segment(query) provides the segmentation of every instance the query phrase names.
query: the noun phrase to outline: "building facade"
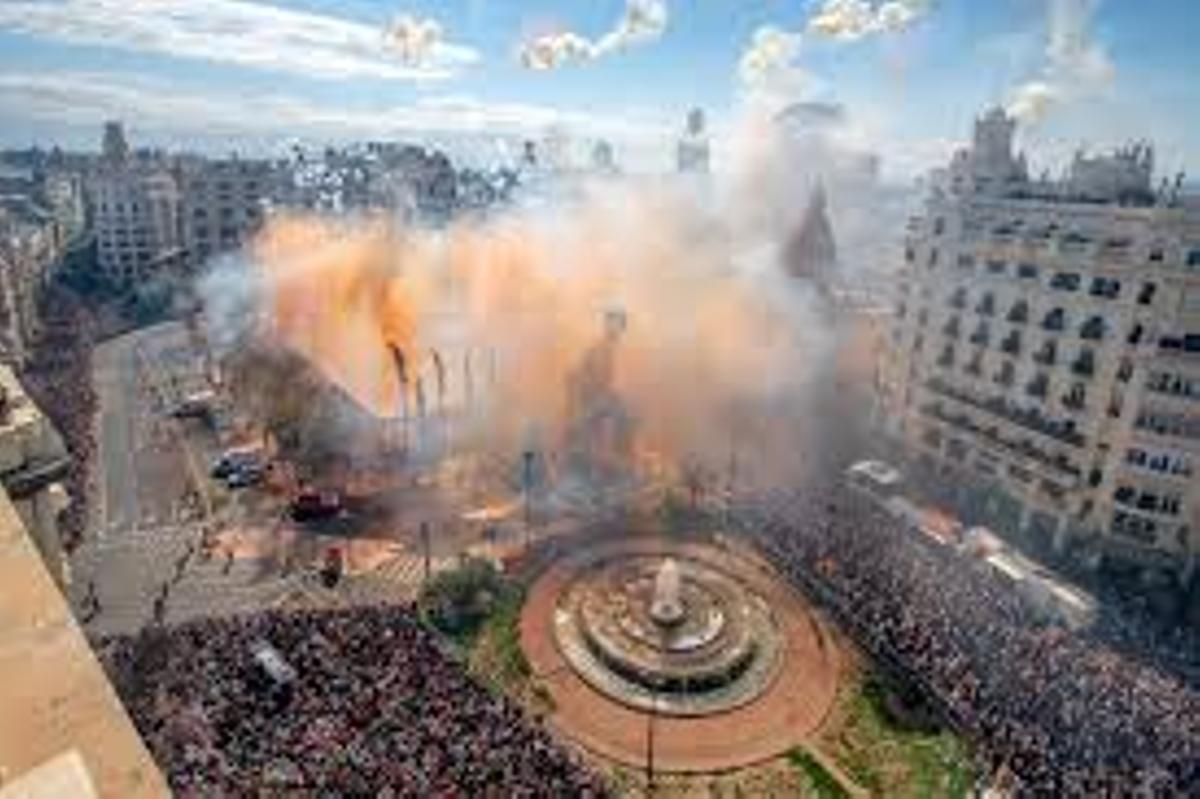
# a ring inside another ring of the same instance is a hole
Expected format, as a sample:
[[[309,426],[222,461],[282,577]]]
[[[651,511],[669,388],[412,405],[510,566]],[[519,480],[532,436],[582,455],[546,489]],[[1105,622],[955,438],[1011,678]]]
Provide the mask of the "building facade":
[[[951,470],[987,498],[984,516],[1000,529],[1092,562],[1107,557],[1190,572],[1200,546],[1200,212],[1172,186],[1152,187],[1153,151],[1142,144],[1102,157],[1077,156],[1063,180],[1030,180],[1024,158],[1013,154],[1014,121],[997,109],[977,120],[972,147],[957,154],[947,170],[936,175],[922,214],[910,220],[893,321],[879,369],[880,416],[909,452],[938,470]]]
[[[88,178],[88,196],[91,225],[96,240],[99,269],[115,282],[130,284],[144,279],[158,270],[163,263],[175,263],[183,255],[179,220],[180,194],[176,173],[161,159],[145,159],[134,163],[106,161]]]
[[[198,270],[214,255],[240,248],[258,231],[266,216],[267,204],[276,192],[277,171],[271,161],[232,159],[219,160],[192,158],[180,163],[176,171],[180,189],[179,205],[181,240],[188,268]]]
[[[21,366],[29,356],[40,325],[39,303],[45,286],[54,268],[83,228],[82,201],[78,180],[69,174],[30,169],[19,175],[10,172],[0,175],[0,362]]]

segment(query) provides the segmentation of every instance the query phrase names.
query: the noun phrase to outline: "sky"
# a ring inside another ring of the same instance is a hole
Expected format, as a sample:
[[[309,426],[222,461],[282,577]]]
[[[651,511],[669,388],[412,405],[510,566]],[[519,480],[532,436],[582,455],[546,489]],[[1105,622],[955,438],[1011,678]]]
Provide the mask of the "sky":
[[[1075,148],[1105,149],[1135,138],[1154,141],[1163,173],[1200,169],[1200,88],[1189,78],[1200,73],[1200,4],[1191,0],[518,0],[0,0],[0,145],[52,144],[96,148],[104,119],[123,119],[134,144],[209,149],[282,150],[288,143],[459,136],[485,141],[490,134],[540,137],[555,129],[578,141],[611,140],[620,156],[669,165],[670,146],[691,106],[706,110],[718,148],[749,111],[812,100],[841,104],[856,141],[881,154],[886,176],[905,181],[940,163],[969,135],[971,119],[988,105],[1005,105],[1021,119],[1021,141],[1035,167],[1057,170]]]

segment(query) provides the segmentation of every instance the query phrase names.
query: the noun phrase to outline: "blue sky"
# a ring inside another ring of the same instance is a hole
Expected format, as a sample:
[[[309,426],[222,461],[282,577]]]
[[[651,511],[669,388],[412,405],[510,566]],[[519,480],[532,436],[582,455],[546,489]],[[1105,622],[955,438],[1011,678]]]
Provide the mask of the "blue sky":
[[[1102,148],[1136,136],[1156,140],[1163,169],[1200,168],[1200,51],[1193,40],[1200,27],[1200,5],[1191,0],[532,0],[448,0],[416,2],[338,0],[0,0],[0,144],[58,141],[73,146],[94,145],[103,118],[123,117],[136,141],[195,146],[269,146],[291,139],[419,138],[423,131],[491,131],[536,136],[554,125],[581,139],[602,136],[629,150],[668,143],[688,106],[705,107],[718,133],[733,127],[741,111],[756,104],[818,99],[843,103],[858,137],[883,154],[888,173],[907,177],[939,161],[968,132],[971,117],[987,104],[1006,103],[1023,115],[1025,141],[1038,162],[1054,163],[1079,144]],[[752,76],[747,77],[746,54],[764,27],[771,33]],[[530,69],[526,50],[550,68]]]

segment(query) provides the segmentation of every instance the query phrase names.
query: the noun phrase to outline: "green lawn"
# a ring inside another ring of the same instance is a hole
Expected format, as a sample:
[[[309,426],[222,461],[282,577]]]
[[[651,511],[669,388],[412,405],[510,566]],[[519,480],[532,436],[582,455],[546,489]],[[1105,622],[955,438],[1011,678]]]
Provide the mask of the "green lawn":
[[[852,780],[875,796],[900,797],[967,797],[975,776],[968,749],[962,740],[950,731],[928,731],[907,726],[893,718],[886,707],[884,697],[886,686],[875,677],[868,676],[843,697],[844,717],[840,728],[828,737],[823,747]]]
[[[806,776],[808,790],[806,795],[810,795],[816,799],[850,799],[850,795],[838,780],[818,761],[808,751],[798,748],[788,753],[788,760]]]

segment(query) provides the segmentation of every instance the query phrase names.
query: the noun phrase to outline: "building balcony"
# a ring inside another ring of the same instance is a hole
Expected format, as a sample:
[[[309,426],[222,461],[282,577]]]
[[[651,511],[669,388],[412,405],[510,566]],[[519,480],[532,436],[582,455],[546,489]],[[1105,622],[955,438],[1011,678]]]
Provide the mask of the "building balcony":
[[[1074,422],[1060,422],[1048,418],[1038,410],[1021,408],[1001,395],[984,399],[975,397],[965,391],[949,385],[943,379],[934,377],[924,383],[926,389],[938,395],[983,411],[1058,442],[1081,448],[1085,443],[1085,439],[1074,427]]]
[[[939,401],[919,406],[919,412],[958,433],[968,433],[974,444],[988,451],[998,459],[1004,459],[1014,462],[1019,467],[1036,474],[1044,479],[1068,482],[1073,488],[1082,478],[1082,471],[1063,454],[1053,455],[1039,448],[1028,439],[1006,437],[997,426],[982,424],[967,413],[946,409]]]

